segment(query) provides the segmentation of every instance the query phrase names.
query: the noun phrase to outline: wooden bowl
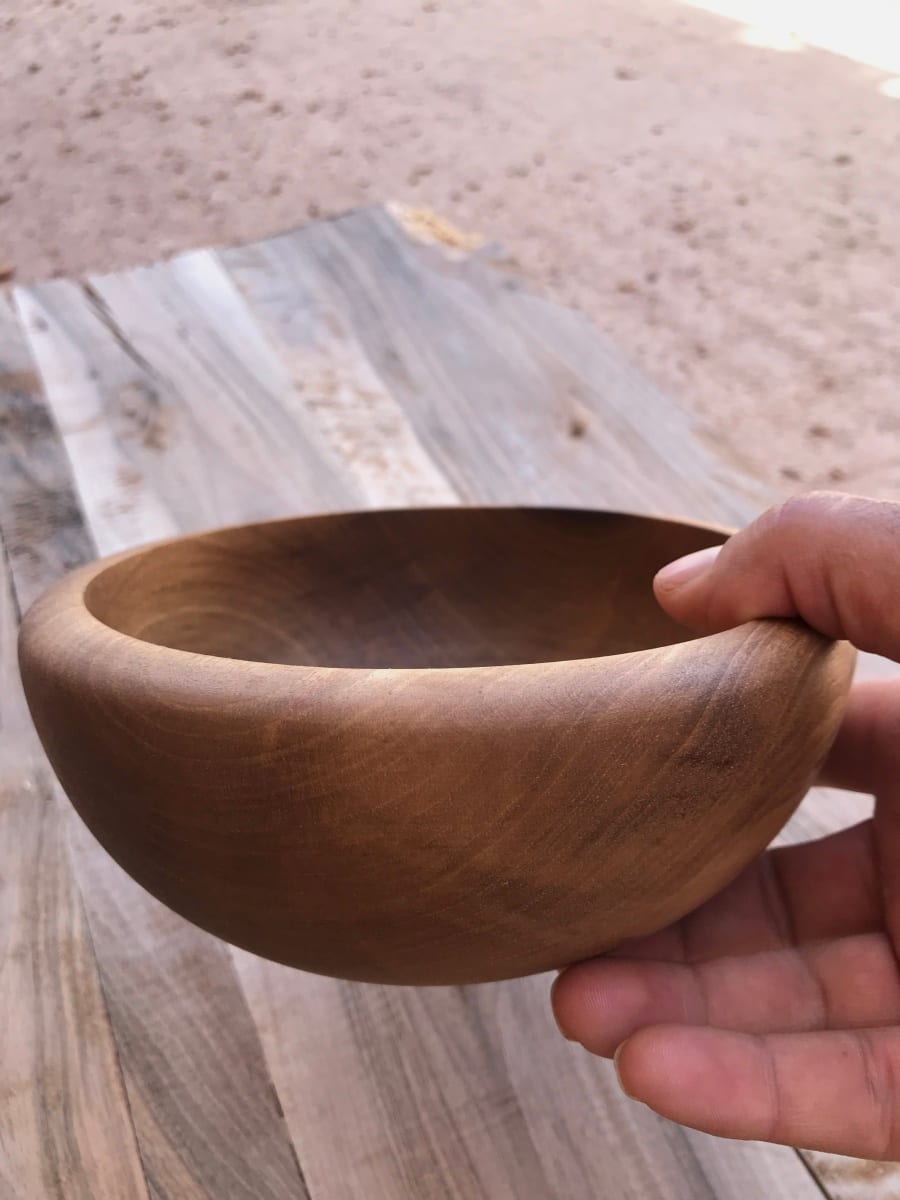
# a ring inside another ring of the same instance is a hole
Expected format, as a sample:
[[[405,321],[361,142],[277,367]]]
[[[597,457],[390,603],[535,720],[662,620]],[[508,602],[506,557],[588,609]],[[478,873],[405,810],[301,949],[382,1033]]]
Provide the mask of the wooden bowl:
[[[330,515],[226,529],[132,551],[76,571],[37,602],[24,622],[19,649],[28,702],[51,763],[84,821],[125,870],[168,906],[221,937],[272,959],[321,973],[363,980],[424,984],[494,980],[561,966],[660,928],[723,886],[771,840],[803,796],[839,725],[854,653],[792,621],[761,621],[697,640],[659,611],[650,590],[653,573],[673,557],[725,539],[724,530],[632,516],[568,510],[473,508]]]

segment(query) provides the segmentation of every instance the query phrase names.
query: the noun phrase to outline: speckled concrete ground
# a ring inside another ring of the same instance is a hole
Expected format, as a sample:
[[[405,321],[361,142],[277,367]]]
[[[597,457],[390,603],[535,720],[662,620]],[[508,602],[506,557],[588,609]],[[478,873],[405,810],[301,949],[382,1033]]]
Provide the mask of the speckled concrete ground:
[[[0,9],[0,271],[16,281],[129,265],[204,243],[249,239],[364,202],[392,198],[431,206],[459,225],[503,241],[535,286],[585,310],[645,370],[707,420],[727,446],[783,491],[822,484],[900,498],[900,237],[900,102],[878,92],[883,73],[812,48],[789,54],[740,43],[736,24],[667,0],[304,0],[20,0]]]

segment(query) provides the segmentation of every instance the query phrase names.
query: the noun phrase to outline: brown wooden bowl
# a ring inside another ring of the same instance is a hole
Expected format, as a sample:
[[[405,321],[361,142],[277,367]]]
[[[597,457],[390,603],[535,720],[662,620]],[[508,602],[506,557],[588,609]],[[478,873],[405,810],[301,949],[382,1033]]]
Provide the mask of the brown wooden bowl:
[[[651,593],[652,574],[672,557],[724,540],[725,531],[656,519],[570,510],[472,508],[331,515],[226,529],[136,550],[76,571],[39,600],[24,621],[19,652],[29,704],[50,761],[84,821],[125,870],[171,908],[236,945],[306,970],[363,980],[424,984],[493,980],[564,965],[660,927],[710,897],[769,842],[804,794],[839,725],[854,653],[792,621],[761,621],[697,640],[660,612]]]

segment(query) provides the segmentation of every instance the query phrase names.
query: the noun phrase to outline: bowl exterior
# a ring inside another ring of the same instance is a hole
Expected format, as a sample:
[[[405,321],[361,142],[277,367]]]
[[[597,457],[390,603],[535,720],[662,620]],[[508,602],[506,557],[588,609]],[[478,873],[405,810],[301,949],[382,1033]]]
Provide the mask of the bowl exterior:
[[[694,642],[610,658],[468,669],[366,671],[278,666],[213,658],[141,643],[101,624],[86,610],[82,596],[94,566],[71,576],[36,604],[23,623],[19,652],[28,703],[50,761],[83,820],[124,869],[164,903],[213,934],[267,957],[315,972],[357,979],[410,984],[462,983],[512,977],[561,966],[659,928],[698,905],[737,874],[776,834],[807,790],[838,729],[853,666],[853,651],[790,621],[762,621]]]

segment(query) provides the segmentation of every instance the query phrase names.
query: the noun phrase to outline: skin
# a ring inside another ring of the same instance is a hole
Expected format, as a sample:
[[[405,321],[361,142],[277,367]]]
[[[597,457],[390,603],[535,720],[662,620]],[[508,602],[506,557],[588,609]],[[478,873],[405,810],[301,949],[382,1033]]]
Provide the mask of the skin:
[[[767,852],[719,895],[673,926],[604,957],[567,968],[554,983],[552,1004],[561,1032],[596,1055],[614,1058],[624,1092],[671,1120],[720,1136],[762,1140],[876,1159],[900,1159],[900,678],[855,685],[841,731],[823,773],[823,784],[876,795],[874,819],[818,841]],[[674,618],[704,633],[716,632],[760,616],[799,616],[822,633],[900,662],[900,505],[834,494],[815,494],[788,501],[730,539],[720,551],[705,551],[663,569],[654,583],[657,599]]]

